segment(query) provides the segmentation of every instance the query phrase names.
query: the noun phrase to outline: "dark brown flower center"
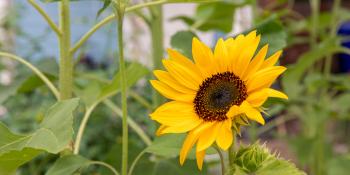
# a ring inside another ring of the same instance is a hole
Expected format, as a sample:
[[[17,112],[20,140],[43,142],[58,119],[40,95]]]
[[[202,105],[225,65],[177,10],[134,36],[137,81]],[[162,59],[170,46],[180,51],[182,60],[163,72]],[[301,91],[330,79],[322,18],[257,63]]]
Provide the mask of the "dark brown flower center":
[[[244,82],[237,76],[231,72],[225,72],[223,73],[218,73],[207,79],[201,84],[194,100],[194,105],[197,115],[201,118],[206,121],[222,121],[227,119],[226,114],[233,105],[240,105],[247,97],[247,90]]]

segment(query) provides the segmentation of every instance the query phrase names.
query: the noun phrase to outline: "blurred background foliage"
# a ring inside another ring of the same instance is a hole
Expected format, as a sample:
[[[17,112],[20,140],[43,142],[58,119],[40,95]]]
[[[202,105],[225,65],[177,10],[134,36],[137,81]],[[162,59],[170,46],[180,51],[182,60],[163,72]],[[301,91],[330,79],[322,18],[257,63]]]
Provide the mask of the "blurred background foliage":
[[[264,127],[253,123],[243,131],[239,141],[246,144],[253,144],[258,139],[262,142],[266,142],[266,147],[291,161],[311,175],[346,175],[350,166],[350,57],[349,41],[350,31],[350,2],[336,0],[225,0],[219,2],[196,4],[194,15],[182,15],[171,17],[167,22],[181,22],[185,27],[171,35],[169,45],[191,58],[191,43],[194,36],[200,37],[208,33],[212,34],[211,40],[215,41],[217,37],[233,37],[235,25],[240,25],[235,12],[243,8],[250,8],[252,18],[249,25],[240,30],[244,33],[256,29],[262,36],[261,47],[269,42],[269,54],[281,49],[285,50],[279,64],[289,67],[287,71],[274,86],[278,89],[282,89],[289,97],[289,101],[271,99],[264,105],[270,114],[265,116],[268,121]],[[85,109],[94,104],[99,94],[117,94],[96,107],[89,120],[82,141],[80,154],[92,160],[100,160],[110,164],[120,171],[121,145],[121,129],[118,76],[112,77],[118,66],[113,53],[115,33],[111,31],[113,24],[108,24],[74,55],[76,62],[75,68],[74,94],[82,100],[74,118],[74,131],[77,131]],[[157,124],[148,117],[154,106],[151,87],[147,80],[151,77],[150,63],[153,57],[148,53],[140,53],[145,55],[141,61],[128,54],[128,81],[130,88],[128,103],[130,116],[153,141],[149,143],[143,139],[131,127],[129,146],[129,166],[138,156],[139,160],[134,170],[134,174],[162,175],[165,171],[168,175],[191,174],[219,174],[219,160],[214,151],[210,151],[213,155],[207,156],[205,169],[200,172],[196,169],[195,160],[190,160],[181,168],[177,159],[184,137],[171,135],[154,138],[154,134]],[[2,59],[0,66],[1,77],[0,96],[0,119],[13,131],[20,133],[28,133],[38,128],[48,107],[55,103],[55,98],[41,80],[24,66]],[[29,60],[47,75],[49,79],[57,83],[58,76],[57,55],[44,51],[56,52],[50,40],[51,33],[44,26],[40,33],[30,32],[30,28],[38,26],[21,21],[28,13],[28,6],[25,1],[15,0],[11,5],[8,13],[1,22],[2,38],[0,46],[1,50],[14,51]],[[62,168],[69,172],[84,167],[82,174],[111,174],[109,170],[96,166],[88,166],[90,161],[82,157],[54,163],[59,156],[45,153],[21,167],[18,174],[29,175],[45,174],[49,169]],[[92,3],[95,7],[93,14],[90,8],[87,13],[73,24],[80,26],[73,29],[73,39],[77,40],[82,35],[81,31],[112,13],[108,8],[98,15],[98,11],[105,3],[101,1],[84,1],[73,2],[73,15],[79,14],[84,3]],[[148,25],[151,31],[156,19],[147,9],[128,14],[138,22]],[[56,8],[57,3],[43,1],[42,4],[50,9]],[[72,170],[66,169],[70,163],[77,166]]]

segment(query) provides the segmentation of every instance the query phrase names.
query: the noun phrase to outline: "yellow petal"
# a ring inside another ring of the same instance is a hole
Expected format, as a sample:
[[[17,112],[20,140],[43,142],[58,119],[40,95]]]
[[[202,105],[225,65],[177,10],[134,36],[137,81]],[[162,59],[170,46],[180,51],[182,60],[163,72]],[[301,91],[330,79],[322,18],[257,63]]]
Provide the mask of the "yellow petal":
[[[262,69],[273,66],[275,65],[279,58],[282,53],[281,49],[280,51],[278,51],[264,61],[264,62],[260,68],[261,69]]]
[[[201,169],[202,171],[202,167],[205,155],[205,150],[197,152],[196,151],[196,155],[197,165],[200,171]]]
[[[251,106],[247,101],[244,101],[240,106],[240,110],[244,113],[245,113],[248,118],[252,120],[254,120],[258,122],[263,125],[265,124],[265,121],[260,112],[260,111]]]
[[[237,74],[237,65],[238,59],[241,53],[242,49],[242,43],[244,42],[245,38],[245,36],[241,34],[242,35],[238,35],[230,45],[227,45],[228,51],[228,55],[231,62],[230,67],[231,65],[231,71],[236,74]]]
[[[157,112],[150,114],[150,115],[152,119],[157,121],[162,124],[169,126],[176,126],[183,125],[183,123],[188,123],[191,121],[197,121],[199,117],[194,113],[192,112]]]
[[[169,56],[171,60],[173,60],[178,63],[182,65],[183,66],[187,67],[192,70],[196,72],[198,75],[202,75],[201,74],[199,70],[195,64],[188,58],[183,55],[177,51],[172,49],[167,49],[168,53]]]
[[[156,136],[158,136],[162,135],[163,130],[168,126],[162,125],[157,129],[156,134]]]
[[[180,152],[180,156],[179,161],[180,159],[180,163],[182,166],[189,152],[195,143],[198,139],[200,135],[203,131],[209,127],[211,127],[213,123],[207,122],[204,123],[200,125],[189,133],[186,138],[184,142]]]
[[[179,124],[175,126],[168,126],[161,131],[160,134],[171,133],[184,133],[189,131],[193,129],[202,123],[202,121],[201,119],[197,119],[193,118],[192,120],[187,120],[189,121],[182,122]]]
[[[239,106],[235,105],[233,105],[226,114],[226,116],[230,118],[231,120],[232,118],[233,117],[237,115],[242,113],[240,110]]]
[[[215,48],[214,53],[215,62],[219,63],[218,64],[219,72],[226,72],[228,70],[228,66],[229,62],[227,49],[223,39],[221,38],[220,38],[217,43]]]
[[[250,63],[247,69],[241,79],[245,81],[254,74],[261,66],[264,61],[264,59],[267,53],[268,49],[268,44],[267,44],[262,48],[260,50]]]
[[[260,35],[253,40],[251,42],[247,35],[247,40],[245,44],[246,45],[243,49],[242,52],[239,57],[237,61],[236,73],[237,76],[242,77],[244,74],[257,48],[260,41]]]
[[[185,94],[175,90],[169,86],[157,80],[150,80],[151,83],[154,88],[161,94],[167,98],[174,100],[186,102],[191,102],[194,100],[195,96],[195,94]]]
[[[214,57],[212,52],[211,49],[201,42],[196,38],[193,38],[192,45],[192,52],[193,58],[196,64],[200,71],[205,77],[209,77],[217,72],[216,69],[216,64],[214,61]]]
[[[194,111],[193,106],[193,102],[189,103],[178,101],[169,101],[171,102],[167,102],[158,107],[155,111],[155,113],[159,113],[162,112],[166,113],[173,112],[180,112],[178,111],[185,112],[189,112]]]
[[[208,128],[205,130],[203,132],[200,136],[198,140],[197,147],[196,151],[202,151],[206,149],[211,146],[216,139],[220,126],[221,128],[222,122],[213,122],[214,124],[209,128]]]
[[[170,87],[171,87],[176,90],[183,93],[190,94],[196,94],[196,91],[192,90],[193,89],[188,88],[175,80],[168,72],[159,70],[155,70],[154,73],[154,74],[158,79],[160,81],[164,83]]]
[[[272,67],[269,67],[264,69],[257,72],[249,79],[247,83],[247,87],[248,93],[261,88],[266,88],[267,84],[268,86],[271,85],[273,81],[274,82],[276,78],[286,70],[286,68],[282,66],[276,66]]]
[[[246,99],[249,103],[250,104],[254,107],[259,107],[263,105],[263,103],[267,100],[269,93],[268,95],[268,91],[266,88],[258,91],[256,91],[248,95],[247,99]]]
[[[268,94],[268,96],[271,97],[281,98],[284,99],[288,99],[288,96],[282,92],[278,91],[274,89],[268,88],[268,92],[267,90]]]
[[[231,128],[232,126],[232,121],[233,120],[229,119],[225,121],[224,120],[223,124],[220,129],[217,136],[216,141],[216,142],[221,149],[226,150],[230,147],[233,141],[233,136]]]
[[[173,78],[186,87],[187,87],[193,90],[197,90],[202,82],[202,80],[201,75],[199,75],[194,71],[189,68],[179,64],[173,61],[169,60],[163,60],[163,64],[165,68],[166,68]]]

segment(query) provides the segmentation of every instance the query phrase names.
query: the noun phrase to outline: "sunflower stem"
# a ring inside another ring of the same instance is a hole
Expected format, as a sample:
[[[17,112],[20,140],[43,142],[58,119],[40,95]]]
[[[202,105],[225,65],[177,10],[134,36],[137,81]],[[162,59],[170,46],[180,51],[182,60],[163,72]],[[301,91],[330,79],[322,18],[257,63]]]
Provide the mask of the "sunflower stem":
[[[128,139],[127,106],[127,95],[126,78],[125,63],[124,59],[123,40],[123,24],[125,9],[128,3],[128,0],[115,0],[114,3],[114,8],[116,16],[117,24],[118,45],[119,49],[119,67],[121,75],[120,84],[121,82],[121,92],[122,114],[122,159],[121,174],[123,175],[127,175],[128,163]]]
[[[153,64],[153,69],[157,69],[161,68],[161,62],[163,55],[163,16],[162,7],[161,5],[159,6],[151,7],[152,17],[150,23],[151,34],[152,40],[151,39],[152,44]],[[162,100],[161,96],[154,90],[153,89],[152,93],[153,108],[158,107]]]
[[[236,134],[234,130],[232,130],[233,137],[233,141],[231,146],[230,146],[228,150],[229,164],[229,174],[234,174],[235,172],[235,162],[234,164],[235,159],[236,151],[235,153],[236,147],[236,143],[237,145],[236,140],[237,140],[236,138]]]
[[[71,54],[69,50],[70,50],[71,39],[70,22],[70,4],[69,0],[62,0],[60,3],[59,8],[60,14],[59,12],[60,30],[62,31],[62,35],[59,36],[59,49],[60,51],[59,80],[60,100],[68,99],[71,98],[72,94],[73,74],[73,62]]]
[[[221,174],[224,175],[225,175],[225,169],[226,171],[225,166],[225,162],[224,157],[220,149],[217,145],[214,145],[213,147],[217,152],[219,154],[221,166]]]

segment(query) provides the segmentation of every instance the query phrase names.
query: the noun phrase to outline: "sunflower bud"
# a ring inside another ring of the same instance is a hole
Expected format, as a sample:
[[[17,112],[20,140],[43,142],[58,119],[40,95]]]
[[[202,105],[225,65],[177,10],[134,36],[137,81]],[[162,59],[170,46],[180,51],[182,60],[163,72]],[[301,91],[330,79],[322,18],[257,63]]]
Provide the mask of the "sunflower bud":
[[[254,144],[247,147],[241,147],[237,152],[235,157],[235,161],[234,163],[243,171],[247,173],[253,173],[257,171],[262,165],[264,161],[268,159],[269,155],[269,152],[265,146],[259,146],[258,142]]]

